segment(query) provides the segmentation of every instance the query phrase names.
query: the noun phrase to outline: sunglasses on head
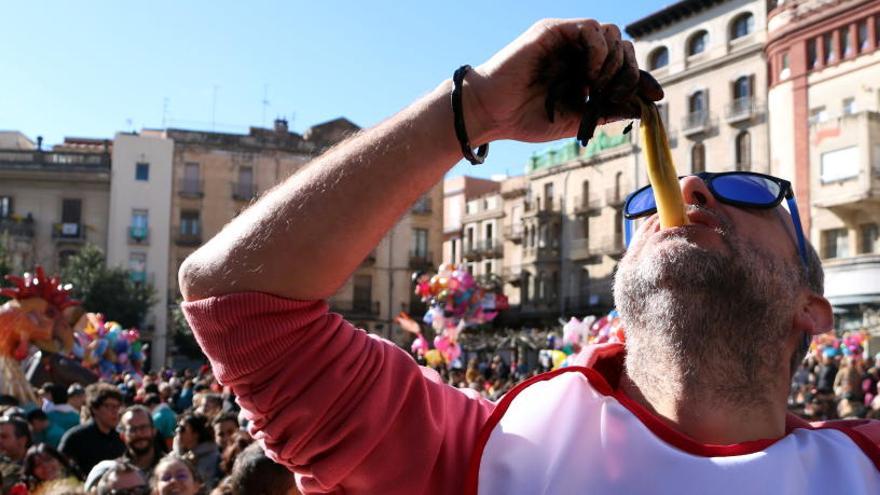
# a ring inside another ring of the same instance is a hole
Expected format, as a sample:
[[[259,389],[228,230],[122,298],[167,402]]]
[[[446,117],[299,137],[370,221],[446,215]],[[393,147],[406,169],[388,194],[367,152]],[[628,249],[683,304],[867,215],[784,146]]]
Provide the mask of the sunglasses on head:
[[[694,175],[702,179],[716,200],[722,203],[744,208],[765,209],[776,208],[785,198],[793,221],[798,245],[798,251],[805,268],[808,266],[805,240],[792,187],[789,181],[768,175],[752,172],[735,171],[718,173],[703,172]],[[632,235],[632,220],[655,214],[657,209],[652,185],[648,185],[637,190],[627,196],[624,206],[626,245],[629,246]]]

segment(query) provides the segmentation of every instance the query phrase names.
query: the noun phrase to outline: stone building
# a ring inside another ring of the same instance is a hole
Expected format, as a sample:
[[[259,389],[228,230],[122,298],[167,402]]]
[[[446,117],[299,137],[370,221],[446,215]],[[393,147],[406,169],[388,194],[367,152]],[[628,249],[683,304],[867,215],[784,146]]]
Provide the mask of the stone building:
[[[4,242],[12,262],[12,269],[17,272],[31,270],[37,264],[42,265],[48,273],[56,273],[68,257],[74,254],[88,241],[106,251],[111,173],[111,142],[104,140],[69,138],[49,151],[42,149],[41,137],[36,145],[19,133],[5,133],[8,138],[1,141],[10,148],[0,149],[0,242]]]
[[[767,52],[770,78],[769,96],[772,173],[794,179],[804,228],[823,260],[826,278],[826,295],[834,306],[839,322],[838,328],[859,328],[868,314],[873,321],[880,306],[880,49],[880,1],[851,0],[831,1],[810,0],[797,2],[780,2],[769,12]],[[880,335],[880,324],[869,325]]]

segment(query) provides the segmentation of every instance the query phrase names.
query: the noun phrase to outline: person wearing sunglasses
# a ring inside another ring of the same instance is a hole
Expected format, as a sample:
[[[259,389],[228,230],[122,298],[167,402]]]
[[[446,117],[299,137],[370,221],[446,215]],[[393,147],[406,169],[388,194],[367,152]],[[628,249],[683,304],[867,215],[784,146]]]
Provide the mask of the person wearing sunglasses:
[[[638,69],[632,49],[615,26],[580,19],[540,21],[478,68],[462,67],[439,87],[391,119],[335,147],[265,195],[182,263],[179,278],[184,312],[219,380],[232,389],[270,458],[296,472],[302,493],[397,494],[565,494],[569,493],[768,494],[880,493],[880,431],[874,423],[813,426],[785,413],[791,374],[812,335],[832,328],[831,307],[822,295],[822,269],[800,229],[790,183],[761,174],[723,173],[683,177],[680,182],[690,225],[660,230],[650,188],[633,193],[625,207],[631,242],[615,276],[615,299],[626,328],[626,342],[588,347],[575,365],[524,381],[495,403],[443,384],[434,370],[421,368],[400,347],[359,330],[329,309],[324,299],[350,287],[348,281],[366,256],[413,203],[463,157],[478,164],[488,148],[470,146],[502,138],[536,142],[590,133],[593,123],[630,117],[634,98],[656,102],[663,91]]]

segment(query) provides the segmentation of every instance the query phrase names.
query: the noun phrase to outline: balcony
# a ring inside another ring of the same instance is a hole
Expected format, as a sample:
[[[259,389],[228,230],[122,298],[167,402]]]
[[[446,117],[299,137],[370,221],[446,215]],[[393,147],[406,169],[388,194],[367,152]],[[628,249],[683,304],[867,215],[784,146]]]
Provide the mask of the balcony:
[[[136,244],[143,245],[149,243],[149,228],[146,226],[130,226],[128,229],[128,239],[130,244]]]
[[[500,239],[493,238],[481,241],[480,246],[480,250],[484,258],[500,258],[503,254],[503,244]]]
[[[508,225],[504,227],[504,234],[505,238],[517,244],[521,243],[524,233],[524,228],[520,223],[515,225]]]
[[[414,203],[410,210],[412,214],[419,215],[429,215],[433,212],[432,207],[432,203],[431,198],[426,197],[422,197]]]
[[[5,234],[14,239],[29,240],[33,240],[35,233],[35,223],[33,219],[0,218],[0,234]]]
[[[197,179],[190,179],[184,178],[179,181],[178,186],[178,195],[185,198],[200,198],[204,196],[203,180]]]
[[[540,197],[535,200],[527,201],[524,202],[524,210],[523,217],[529,217],[548,218],[561,216],[561,202],[559,198],[551,198],[542,200]]]
[[[257,196],[257,190],[255,184],[251,183],[236,182],[232,182],[231,185],[233,199],[239,201],[250,201]]]
[[[608,206],[617,208],[623,205],[630,190],[630,186],[621,184],[620,187],[610,187],[605,190],[605,201]]]
[[[483,254],[481,249],[479,241],[472,241],[463,243],[462,251],[462,255],[465,260],[472,261],[476,261],[481,259]]]
[[[147,279],[147,275],[146,271],[129,271],[129,277],[132,282],[142,284],[146,283]]]
[[[85,230],[83,224],[72,222],[61,222],[53,224],[52,235],[53,239],[59,242],[66,242],[81,243],[85,241]]]
[[[523,251],[523,261],[527,263],[558,263],[560,260],[560,251],[558,246],[552,245],[548,245],[546,246],[528,249]]]
[[[689,137],[708,132],[712,126],[712,117],[708,111],[696,111],[688,114],[682,121],[682,129],[681,131],[684,136]]]
[[[200,229],[189,229],[183,230],[178,226],[172,229],[175,233],[174,240],[177,245],[182,246],[200,246],[202,243],[202,235]]]
[[[579,239],[572,239],[570,244],[569,257],[572,260],[585,260],[590,258],[593,254],[590,249],[588,238],[583,238]]]
[[[614,234],[616,235],[607,236],[599,238],[595,244],[593,249],[596,254],[614,256],[621,254],[625,251],[622,234]]]
[[[810,156],[812,183],[810,194],[813,206],[827,209],[838,215],[860,214],[867,207],[880,205],[880,112],[864,111],[840,116],[810,125]]]
[[[750,120],[758,115],[759,111],[759,106],[757,100],[751,96],[738,98],[728,104],[725,115],[725,121],[729,124],[734,124]]]
[[[414,251],[409,251],[409,268],[415,270],[434,269],[432,253],[428,252]]]
[[[602,198],[597,197],[576,196],[574,202],[574,212],[576,215],[591,216],[601,212],[602,204]]]
[[[364,300],[357,300],[330,300],[329,303],[331,311],[341,314],[347,318],[369,318],[379,316],[380,304],[378,301]]]

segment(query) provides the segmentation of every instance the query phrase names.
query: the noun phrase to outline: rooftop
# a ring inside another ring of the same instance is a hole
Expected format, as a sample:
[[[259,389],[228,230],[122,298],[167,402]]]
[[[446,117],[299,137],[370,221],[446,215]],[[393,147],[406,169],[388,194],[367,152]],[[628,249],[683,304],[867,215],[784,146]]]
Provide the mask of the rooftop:
[[[666,27],[716,5],[723,3],[728,0],[681,0],[630,24],[625,27],[625,32],[632,38],[637,39]]]

